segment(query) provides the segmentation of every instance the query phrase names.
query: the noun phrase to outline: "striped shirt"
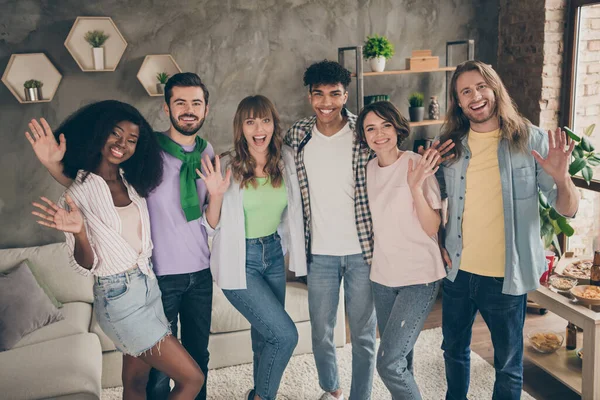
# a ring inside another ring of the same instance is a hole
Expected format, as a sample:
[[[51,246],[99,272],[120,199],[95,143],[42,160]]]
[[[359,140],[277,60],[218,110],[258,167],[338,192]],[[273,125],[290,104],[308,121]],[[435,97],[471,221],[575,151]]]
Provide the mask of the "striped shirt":
[[[354,200],[355,222],[364,260],[370,267],[373,253],[373,239],[371,214],[369,208],[366,184],[366,165],[373,155],[370,149],[362,147],[356,137],[355,128],[357,116],[344,108],[342,114],[347,117],[350,128],[354,134],[354,139],[352,153],[352,168],[355,181],[355,193]],[[284,142],[294,150],[295,158],[303,205],[305,234],[305,244],[308,262],[311,262],[311,212],[309,190],[309,184],[304,163],[304,148],[312,136],[312,132],[316,122],[316,116],[312,116],[300,120],[293,124],[284,137]]]
[[[154,277],[150,261],[153,245],[151,239],[149,215],[145,199],[141,198],[136,191],[125,179],[121,170],[120,173],[127,190],[129,197],[137,206],[141,215],[142,241],[142,249],[139,253],[132,247],[122,235],[123,229],[121,219],[115,207],[111,193],[107,183],[103,178],[90,172],[83,181],[86,171],[80,170],[72,185],[65,191],[79,208],[84,218],[84,225],[93,251],[94,259],[91,269],[87,269],[78,264],[74,257],[75,240],[73,234],[65,232],[66,243],[69,248],[70,264],[80,273],[84,275],[109,276],[124,272],[136,266],[145,274]],[[58,201],[59,207],[68,208],[64,193]]]

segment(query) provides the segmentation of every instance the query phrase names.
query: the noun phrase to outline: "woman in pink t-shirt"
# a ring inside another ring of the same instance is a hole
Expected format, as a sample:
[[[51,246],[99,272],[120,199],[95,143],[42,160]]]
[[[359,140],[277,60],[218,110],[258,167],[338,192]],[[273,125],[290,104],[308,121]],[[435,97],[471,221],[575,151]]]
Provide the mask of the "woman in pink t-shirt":
[[[373,222],[374,252],[370,275],[381,341],[377,357],[377,370],[394,399],[422,399],[412,371],[413,347],[436,298],[441,280],[446,274],[437,241],[437,234],[441,219],[440,215],[441,203],[439,186],[434,176],[440,153],[428,149],[422,156],[412,152],[399,150],[399,146],[410,133],[409,123],[391,102],[376,102],[363,108],[358,117],[356,127],[359,140],[375,152],[376,157],[367,164],[367,191]]]

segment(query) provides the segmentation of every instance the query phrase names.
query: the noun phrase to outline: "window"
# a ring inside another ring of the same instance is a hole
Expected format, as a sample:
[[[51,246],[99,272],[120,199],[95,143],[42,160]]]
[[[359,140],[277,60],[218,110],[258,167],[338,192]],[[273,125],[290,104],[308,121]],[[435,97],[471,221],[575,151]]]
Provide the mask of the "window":
[[[596,153],[600,152],[600,0],[572,0],[569,6],[567,39],[565,44],[566,52],[564,96],[562,125],[572,127],[576,134],[582,135],[585,129],[593,124],[597,125],[589,140],[594,145]],[[580,188],[581,198],[578,214],[571,224],[575,229],[575,234],[566,241],[567,249],[573,251],[578,255],[588,257],[592,255],[594,250],[600,250],[600,165],[593,167],[594,179],[589,186],[579,174],[574,179],[575,184]]]

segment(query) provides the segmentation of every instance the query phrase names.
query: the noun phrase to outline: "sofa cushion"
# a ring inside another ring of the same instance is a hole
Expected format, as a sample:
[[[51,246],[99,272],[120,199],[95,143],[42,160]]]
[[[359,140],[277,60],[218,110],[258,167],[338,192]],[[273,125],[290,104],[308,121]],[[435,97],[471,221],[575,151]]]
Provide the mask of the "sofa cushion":
[[[61,311],[64,317],[62,321],[57,322],[39,329],[23,337],[13,348],[17,348],[47,341],[63,337],[89,332],[92,310],[92,306],[84,302],[65,303]]]
[[[0,352],[10,349],[26,335],[47,325],[63,319],[62,314],[52,303],[46,294],[38,284],[29,268],[24,262],[20,265],[13,269],[0,274]]]
[[[211,329],[211,333],[221,333],[248,330],[250,329],[250,325],[246,319],[232,306],[218,286],[214,285],[213,290],[213,299]],[[286,290],[286,310],[294,322],[301,322],[309,320],[308,304],[308,293],[307,286],[299,282],[288,282]]]
[[[103,352],[115,351],[116,347],[112,341],[103,331],[99,325],[96,318],[95,313],[93,313],[90,328],[90,332],[95,333],[99,338]]]
[[[75,271],[69,264],[68,251],[65,242],[37,247],[8,249],[0,249],[0,272],[10,269],[17,265],[22,261],[28,259],[37,267],[36,272],[60,302],[65,303],[79,301],[84,301],[89,303],[93,303],[93,276],[84,276]]]
[[[48,286],[44,281],[39,271],[39,267],[37,267],[34,263],[29,260],[25,260],[24,262],[28,267],[31,271],[38,284],[43,290],[49,298],[54,305],[58,308],[62,308],[63,304],[57,300],[51,290]]]
[[[97,336],[91,333],[84,333],[26,346],[0,353],[0,365],[11,367],[1,369],[0,378],[1,398],[14,400],[35,399],[51,399],[66,395],[79,399],[88,398],[100,398],[101,387],[102,357],[99,340]]]

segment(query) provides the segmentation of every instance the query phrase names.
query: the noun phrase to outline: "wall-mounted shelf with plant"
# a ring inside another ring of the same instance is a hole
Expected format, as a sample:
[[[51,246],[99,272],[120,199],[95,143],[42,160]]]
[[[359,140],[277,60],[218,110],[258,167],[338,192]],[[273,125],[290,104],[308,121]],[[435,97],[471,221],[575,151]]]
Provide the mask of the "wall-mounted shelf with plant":
[[[384,72],[386,60],[390,59],[394,54],[394,45],[385,37],[376,34],[372,36],[367,36],[367,39],[364,44],[363,51],[363,55],[364,59],[369,61],[372,72]]]
[[[44,53],[29,53],[27,54],[13,54],[10,58],[7,66],[2,77],[2,81],[20,103],[27,104],[49,102],[53,99],[62,78],[60,73]],[[41,89],[42,85],[44,89],[43,96]]]
[[[110,17],[77,17],[65,41],[65,46],[83,72],[110,72],[115,71],[127,46],[127,43]]]
[[[569,166],[569,175],[574,176],[581,175],[589,185],[593,177],[594,172],[592,167],[600,165],[600,153],[595,153],[595,148],[588,138],[592,135],[595,128],[595,123],[584,130],[583,135],[579,136],[566,126],[563,129],[571,139],[577,142],[572,154],[572,160]],[[539,206],[541,234],[546,249],[553,245],[559,256],[563,254],[558,237],[559,234],[563,234],[568,237],[572,236],[575,232],[573,227],[569,224],[567,219],[559,214],[554,208],[550,206],[545,196],[539,191]]]
[[[137,77],[149,96],[163,96],[164,91],[163,80],[166,85],[168,78],[178,73],[182,72],[179,66],[170,54],[164,54],[162,55],[147,55],[144,60],[138,72]]]
[[[413,92],[409,97],[408,102],[409,100],[409,116],[411,122],[419,122],[423,121],[424,115],[424,95],[419,92]]]

